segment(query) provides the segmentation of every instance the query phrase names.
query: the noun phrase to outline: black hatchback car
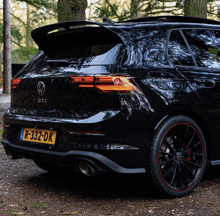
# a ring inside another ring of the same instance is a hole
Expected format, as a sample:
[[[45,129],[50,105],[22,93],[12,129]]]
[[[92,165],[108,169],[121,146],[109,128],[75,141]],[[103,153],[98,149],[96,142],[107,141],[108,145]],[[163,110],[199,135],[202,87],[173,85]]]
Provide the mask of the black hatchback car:
[[[32,37],[39,47],[39,53],[11,80],[11,106],[4,116],[4,123],[2,143],[9,158],[13,159],[22,158],[33,159],[36,164],[43,169],[52,172],[59,172],[71,169],[78,169],[87,175],[103,172],[132,173],[148,173],[157,187],[164,193],[170,196],[177,197],[186,195],[193,191],[200,181],[207,165],[220,165],[220,22],[206,19],[174,16],[159,16],[126,21],[116,23],[104,18],[103,23],[82,21],[60,23],[41,27],[33,30]]]

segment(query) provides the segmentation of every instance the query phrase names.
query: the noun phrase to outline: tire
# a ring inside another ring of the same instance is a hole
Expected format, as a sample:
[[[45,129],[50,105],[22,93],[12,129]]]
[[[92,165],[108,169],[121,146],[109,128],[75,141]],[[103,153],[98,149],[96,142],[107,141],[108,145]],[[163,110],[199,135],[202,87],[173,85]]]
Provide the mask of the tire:
[[[74,172],[74,168],[72,171],[71,169],[65,166],[61,166],[55,163],[47,162],[49,161],[37,160],[35,159],[33,160],[36,165],[40,168],[52,174],[68,173],[70,174],[72,172],[70,171]]]
[[[171,197],[180,197],[185,196],[192,192],[201,180],[205,170],[207,157],[205,140],[202,132],[198,125],[191,119],[185,116],[177,115],[179,116],[174,116],[166,120],[158,129],[153,139],[153,144],[151,149],[150,162],[150,167],[151,175],[153,182],[160,191],[165,194]]]

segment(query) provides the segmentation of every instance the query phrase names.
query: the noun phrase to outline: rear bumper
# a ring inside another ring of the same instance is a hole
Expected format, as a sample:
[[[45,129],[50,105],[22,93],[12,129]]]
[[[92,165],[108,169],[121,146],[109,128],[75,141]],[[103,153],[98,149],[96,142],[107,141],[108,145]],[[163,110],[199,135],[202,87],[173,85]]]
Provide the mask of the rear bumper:
[[[118,111],[101,111],[96,115],[86,119],[65,119],[53,117],[34,116],[13,114],[9,111],[4,115],[3,138],[2,143],[6,149],[13,152],[17,158],[24,158],[48,160],[66,164],[74,167],[81,160],[91,161],[92,163],[100,165],[100,170],[111,171],[122,173],[145,173],[145,168],[148,161],[149,153],[149,148],[151,141],[151,137],[153,133],[152,125],[155,125],[153,116],[149,113],[144,113],[140,111],[134,112],[141,115],[135,115],[128,118],[124,110]],[[23,128],[29,128],[45,130],[52,130],[57,131],[57,135],[55,145],[46,145],[42,143],[27,142],[22,140],[20,137]]]
[[[72,163],[76,163],[79,161],[83,160],[87,160],[100,164],[101,169],[112,171],[119,173],[129,174],[144,173],[146,172],[144,168],[126,168],[118,164],[104,155],[94,152],[87,151],[71,150],[67,152],[60,152],[48,150],[32,148],[29,147],[16,145],[5,139],[1,141],[5,149],[11,151],[18,156],[22,157],[31,158],[41,158],[52,159],[55,161],[65,161],[65,163],[69,162],[70,164]]]

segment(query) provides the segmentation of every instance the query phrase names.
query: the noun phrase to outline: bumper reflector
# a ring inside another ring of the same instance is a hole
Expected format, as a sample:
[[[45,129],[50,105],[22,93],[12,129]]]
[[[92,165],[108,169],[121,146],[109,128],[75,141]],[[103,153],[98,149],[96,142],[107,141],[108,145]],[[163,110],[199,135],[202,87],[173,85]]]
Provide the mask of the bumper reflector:
[[[104,136],[106,135],[102,133],[97,131],[81,131],[69,130],[70,134],[76,134],[81,135],[79,134],[84,135],[93,135],[100,136]]]

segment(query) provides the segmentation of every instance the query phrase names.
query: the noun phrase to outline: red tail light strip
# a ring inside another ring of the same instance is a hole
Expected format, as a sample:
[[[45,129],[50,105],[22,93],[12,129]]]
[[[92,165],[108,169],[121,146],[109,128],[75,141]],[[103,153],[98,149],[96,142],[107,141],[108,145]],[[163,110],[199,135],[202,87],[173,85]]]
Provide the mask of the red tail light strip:
[[[21,81],[21,79],[12,79],[11,82],[11,89],[13,89],[17,88]]]
[[[125,76],[121,76],[115,75],[117,76],[103,76],[83,77],[68,77],[71,83],[75,85],[80,88],[94,88],[103,93],[109,93],[126,94],[131,92],[132,91],[136,91],[137,87],[135,85],[134,86],[130,80],[131,78]]]

